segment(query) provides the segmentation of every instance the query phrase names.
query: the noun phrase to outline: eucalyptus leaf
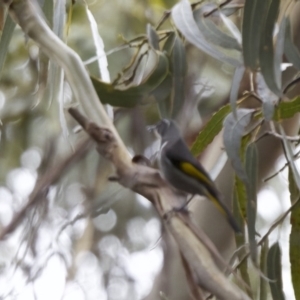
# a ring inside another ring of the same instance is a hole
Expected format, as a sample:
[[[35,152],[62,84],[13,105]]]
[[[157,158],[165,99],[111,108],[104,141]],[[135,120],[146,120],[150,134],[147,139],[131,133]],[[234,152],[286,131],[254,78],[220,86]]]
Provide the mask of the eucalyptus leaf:
[[[300,298],[300,253],[299,249],[300,241],[300,203],[298,203],[293,209],[291,213],[291,231],[290,235],[289,248],[291,267],[291,273],[293,286],[296,300]],[[295,203],[299,198],[299,190],[295,181],[292,169],[289,166],[289,188],[291,203]]]
[[[269,1],[253,0],[246,0],[244,8],[243,19],[242,33],[244,61],[246,66],[251,68],[253,71],[257,69],[259,60],[259,54],[260,38],[263,25],[268,4]]]
[[[282,277],[281,258],[281,251],[280,246],[278,242],[277,242],[271,246],[268,252],[267,259],[267,274],[270,280],[269,284],[270,286],[272,296],[274,300],[285,300],[285,297],[283,291]]]
[[[218,133],[222,130],[223,126],[223,122],[226,116],[231,112],[231,108],[229,104],[224,106],[219,110],[219,111],[214,114],[203,128],[192,145],[191,150],[194,156],[201,154],[204,149],[210,144]]]
[[[100,99],[103,104],[109,104],[113,106],[126,107],[133,107],[139,104],[144,104],[149,103],[149,98],[150,100],[154,93],[158,93],[158,89],[161,84],[165,83],[166,78],[169,73],[169,63],[166,55],[160,52],[156,52],[156,63],[148,76],[144,78],[140,85],[136,85],[127,87],[117,87],[110,83],[106,83],[98,79],[91,77],[93,84]]]
[[[2,33],[1,37],[0,46],[0,73],[2,72],[3,66],[7,55],[8,49],[14,30],[16,26],[16,24],[12,19],[8,13],[7,15]]]
[[[197,24],[200,30],[203,34],[206,40],[211,43],[218,46],[229,49],[234,49],[240,51],[241,51],[241,47],[237,41],[236,39],[222,31],[215,25],[215,23],[208,18],[203,17],[203,12],[201,8],[199,9],[194,11],[193,13],[195,21]]]
[[[241,50],[242,38],[241,33],[237,26],[233,23],[231,19],[227,17],[224,13],[220,12],[220,17],[225,25],[231,33],[234,38],[238,44],[238,50]]]
[[[231,161],[233,166],[236,173],[243,182],[247,184],[248,180],[247,175],[245,171],[241,160],[240,153],[241,140],[244,134],[245,128],[250,124],[254,110],[252,109],[238,109],[235,117],[233,113],[231,113],[225,118],[224,123],[224,132],[223,137],[225,149],[227,154]]]
[[[154,28],[149,24],[147,24],[147,35],[148,41],[151,47],[155,50],[160,50],[159,43],[159,38]]]
[[[276,81],[275,70],[275,60],[274,56],[273,35],[275,24],[278,16],[280,0],[267,0],[268,6],[265,18],[264,17],[265,22],[263,25],[261,36],[259,55],[259,61],[261,69],[261,72],[267,85],[271,91],[275,94],[280,97],[281,95],[281,82]],[[277,67],[281,73],[280,69],[281,63]]]
[[[177,36],[175,39],[174,45],[171,58],[170,71],[172,75],[172,88],[171,92],[172,106],[172,116],[173,118],[177,115],[181,108],[184,102],[185,93],[184,90],[185,82],[184,82],[187,69],[187,65],[186,58],[185,48],[180,38]]]
[[[245,71],[245,68],[242,64],[235,69],[234,77],[233,75],[231,90],[230,93],[230,103],[234,116],[236,116],[236,103],[238,98],[238,94],[241,82]]]
[[[90,28],[92,33],[93,41],[95,46],[98,65],[99,70],[99,74],[103,82],[110,82],[110,76],[108,68],[108,63],[106,55],[104,49],[104,44],[103,40],[98,31],[98,26],[94,17],[90,10],[89,10],[87,4],[86,7],[86,13],[90,24]]]
[[[270,90],[265,81],[265,77],[263,77],[261,73],[257,73],[256,76],[256,85],[257,89],[256,90],[258,95],[263,102],[263,111],[266,121],[270,121],[273,118],[275,107],[277,104],[279,99],[277,95],[276,95]]]
[[[260,269],[263,274],[266,274],[267,272],[267,258],[269,246],[268,241],[268,239],[266,239],[263,243],[261,247],[260,260]],[[260,276],[260,285],[259,292],[260,290],[259,300],[263,300],[267,299],[268,291],[268,283],[263,276]]]
[[[285,44],[286,24],[286,17],[285,19],[284,17],[279,26],[279,30],[277,36],[274,59],[274,70],[275,80],[280,90],[280,98],[282,95],[282,71],[283,71],[282,67],[283,63],[282,64],[283,59]]]
[[[248,232],[248,236],[249,240],[250,250],[251,257],[253,262],[257,263],[257,244],[255,239],[256,235],[255,222],[256,224],[257,200],[257,195],[258,159],[257,146],[253,143],[248,146],[246,150],[245,161],[245,168],[248,180],[248,183],[246,187],[247,195],[247,210]]]
[[[175,24],[178,29],[189,42],[207,54],[223,62],[225,62],[231,65],[236,66],[241,65],[241,60],[229,56],[215,48],[214,46],[207,42],[203,34],[199,29],[194,19],[192,10],[190,4],[188,0],[182,0],[172,8],[172,18]]]
[[[300,70],[300,54],[298,49],[295,45],[292,38],[291,28],[290,21],[288,17],[286,17],[286,28],[285,43],[284,52],[288,59],[293,65],[293,66],[299,70]]]
[[[173,33],[170,33],[165,42],[163,46],[163,51],[165,51],[170,57],[174,46],[175,40],[177,37],[176,33],[175,32],[171,32]]]
[[[300,175],[294,161],[294,155],[293,151],[292,146],[288,140],[287,140],[285,132],[281,124],[279,124],[279,127],[280,133],[282,136],[286,157],[286,159],[287,159],[291,169],[292,170],[295,182],[298,188],[299,191],[300,189]]]

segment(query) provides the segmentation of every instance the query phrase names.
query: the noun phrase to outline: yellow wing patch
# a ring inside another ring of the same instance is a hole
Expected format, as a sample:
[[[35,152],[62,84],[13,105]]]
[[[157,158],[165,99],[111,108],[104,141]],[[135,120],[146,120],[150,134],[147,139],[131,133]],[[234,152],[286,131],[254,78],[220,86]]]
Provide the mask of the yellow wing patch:
[[[223,215],[227,216],[227,212],[224,209],[220,204],[218,200],[214,197],[211,195],[207,195],[208,198],[210,198],[208,199],[212,201],[215,206]]]
[[[198,179],[203,182],[204,182],[209,185],[211,185],[211,181],[200,171],[198,169],[188,162],[181,162],[180,165],[179,164],[181,170],[186,174],[192,177],[194,177]]]

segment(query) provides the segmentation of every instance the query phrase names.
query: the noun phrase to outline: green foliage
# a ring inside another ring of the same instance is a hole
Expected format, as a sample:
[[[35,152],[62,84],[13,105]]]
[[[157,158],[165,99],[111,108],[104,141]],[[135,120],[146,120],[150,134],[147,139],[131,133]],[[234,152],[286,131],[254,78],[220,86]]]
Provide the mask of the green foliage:
[[[272,295],[274,300],[282,300],[286,299],[283,293],[282,277],[281,258],[281,251],[280,246],[278,242],[277,242],[271,246],[268,252],[267,259],[267,274],[270,280],[270,287]]]

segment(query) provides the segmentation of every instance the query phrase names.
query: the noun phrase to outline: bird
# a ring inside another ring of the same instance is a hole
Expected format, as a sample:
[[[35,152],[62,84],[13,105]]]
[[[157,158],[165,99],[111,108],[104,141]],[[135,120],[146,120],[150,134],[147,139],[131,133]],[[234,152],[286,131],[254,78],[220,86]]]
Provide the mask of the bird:
[[[159,166],[167,182],[176,189],[192,195],[199,195],[204,196],[211,201],[215,206],[225,217],[235,232],[241,233],[239,226],[226,205],[222,202],[222,196],[208,173],[196,158],[191,153],[187,145],[181,136],[179,129],[173,120],[163,119],[154,126],[153,126],[161,138],[161,146],[159,162]]]

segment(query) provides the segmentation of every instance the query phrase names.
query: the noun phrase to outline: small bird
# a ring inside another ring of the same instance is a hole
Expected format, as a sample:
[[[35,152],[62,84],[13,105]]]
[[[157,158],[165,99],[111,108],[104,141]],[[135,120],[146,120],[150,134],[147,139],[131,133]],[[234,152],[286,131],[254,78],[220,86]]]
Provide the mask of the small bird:
[[[155,125],[156,132],[161,136],[160,168],[165,178],[171,185],[177,189],[193,195],[197,194],[204,196],[213,202],[213,203],[226,218],[231,226],[235,231],[241,233],[240,229],[231,213],[227,207],[222,201],[221,196],[209,175],[202,166],[191,153],[187,145],[182,138],[178,128],[174,121],[165,119],[164,119]]]

